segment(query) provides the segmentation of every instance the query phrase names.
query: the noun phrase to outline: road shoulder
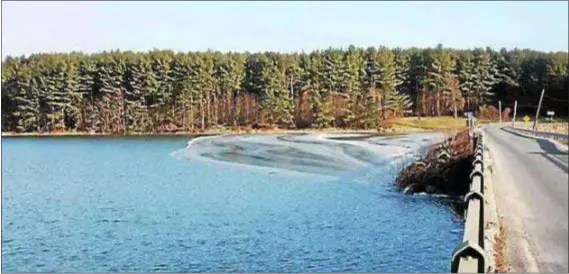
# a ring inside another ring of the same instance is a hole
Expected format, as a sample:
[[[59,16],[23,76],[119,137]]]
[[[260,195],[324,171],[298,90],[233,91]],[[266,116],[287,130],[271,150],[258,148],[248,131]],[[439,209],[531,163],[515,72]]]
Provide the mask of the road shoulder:
[[[486,144],[483,151],[484,167],[484,186],[483,188],[485,200],[484,209],[484,231],[484,249],[486,253],[487,263],[487,272],[501,272],[505,271],[498,265],[498,261],[502,259],[505,254],[501,254],[501,249],[500,251],[496,240],[499,236],[500,228],[497,210],[495,200],[492,173],[493,164]],[[483,142],[485,144],[485,138],[482,134]]]

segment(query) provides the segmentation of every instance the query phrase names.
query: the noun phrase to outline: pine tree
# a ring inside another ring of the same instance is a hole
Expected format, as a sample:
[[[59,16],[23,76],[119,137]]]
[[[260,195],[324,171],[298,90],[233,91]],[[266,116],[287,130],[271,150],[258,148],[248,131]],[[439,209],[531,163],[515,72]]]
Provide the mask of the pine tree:
[[[439,116],[443,113],[441,108],[444,101],[448,101],[453,94],[450,87],[454,77],[453,72],[455,69],[455,62],[453,58],[449,52],[445,50],[442,47],[438,48],[432,64],[431,65],[430,75],[432,80],[431,85],[435,92],[436,112],[437,116]],[[455,115],[456,117],[456,110]]]
[[[296,54],[283,54],[274,52],[254,53],[189,52],[175,54],[171,51],[155,50],[148,52],[113,51],[94,54],[75,53],[33,54],[28,57],[8,57],[3,61],[2,80],[2,125],[4,130],[23,132],[56,130],[119,133],[135,131],[192,130],[198,125],[202,130],[219,125],[237,125],[252,126],[262,116],[271,123],[287,127],[319,127],[337,126],[359,128],[380,127],[382,120],[401,115],[412,107],[416,115],[440,115],[452,113],[457,117],[464,104],[470,109],[486,104],[496,104],[499,99],[505,105],[512,105],[515,99],[521,104],[534,104],[542,88],[547,89],[543,104],[560,115],[567,115],[568,58],[565,52],[547,53],[524,49],[495,51],[491,49],[457,50],[445,48],[440,45],[436,48],[416,49],[359,48],[333,49]]]
[[[459,60],[459,73],[458,77],[459,83],[459,89],[462,91],[463,95],[466,99],[467,109],[472,110],[472,98],[474,97],[474,93],[475,81],[476,77],[474,69],[474,64],[471,59],[472,56],[468,55]]]
[[[380,92],[381,114],[382,120],[386,120],[388,116],[388,112],[395,110],[395,105],[394,105],[397,101],[397,93],[396,88],[397,84],[395,63],[394,56],[392,51],[385,47],[381,47],[377,53],[377,57],[379,68],[378,79],[378,87]]]

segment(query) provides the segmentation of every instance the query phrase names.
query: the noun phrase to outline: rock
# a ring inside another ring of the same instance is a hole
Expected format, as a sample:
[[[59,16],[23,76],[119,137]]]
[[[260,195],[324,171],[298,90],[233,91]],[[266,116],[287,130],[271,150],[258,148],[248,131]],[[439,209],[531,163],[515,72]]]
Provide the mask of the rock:
[[[412,164],[413,165],[416,167],[423,167],[423,168],[427,166],[428,165],[424,162],[420,161],[417,161]]]
[[[470,183],[469,176],[472,166],[472,161],[473,153],[468,134],[468,130],[460,132],[450,140],[450,145],[440,143],[432,146],[423,159],[412,163],[401,171],[395,181],[396,186],[406,194],[422,192],[441,194],[446,194],[452,196],[457,196],[464,195],[468,192]]]
[[[415,189],[417,185],[416,183],[413,183],[409,185],[404,189],[403,193],[406,194],[411,194],[415,193]]]
[[[435,187],[431,185],[427,185],[425,188],[426,192],[429,194],[433,194],[438,193],[438,191]]]
[[[444,161],[444,162],[449,161],[447,160],[451,158],[451,155],[446,151],[444,150],[440,152],[437,156],[438,159]]]

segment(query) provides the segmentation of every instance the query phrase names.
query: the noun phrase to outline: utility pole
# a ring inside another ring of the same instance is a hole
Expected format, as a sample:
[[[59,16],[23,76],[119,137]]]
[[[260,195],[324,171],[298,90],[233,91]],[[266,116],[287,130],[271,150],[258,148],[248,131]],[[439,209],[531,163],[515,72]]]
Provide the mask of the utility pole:
[[[502,123],[502,114],[501,101],[499,101],[499,122]]]
[[[538,106],[535,119],[533,125],[533,130],[535,130],[537,125],[537,121],[539,116],[540,109],[541,107],[542,101],[544,94],[545,89],[542,89],[542,90]]]
[[[517,101],[516,99],[514,107],[514,111],[512,123],[512,127],[515,127],[516,114],[517,110]]]

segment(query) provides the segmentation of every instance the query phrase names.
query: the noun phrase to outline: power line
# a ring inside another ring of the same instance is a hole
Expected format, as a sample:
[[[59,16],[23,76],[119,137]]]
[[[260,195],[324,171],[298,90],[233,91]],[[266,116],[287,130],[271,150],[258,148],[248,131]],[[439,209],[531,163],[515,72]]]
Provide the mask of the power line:
[[[569,102],[569,99],[560,99],[552,97],[546,94],[545,93],[545,97],[547,97],[552,100],[554,101],[565,102]]]
[[[554,101],[565,102],[569,102],[569,99],[561,99],[553,97],[547,94],[543,94],[546,96],[544,97],[547,97]],[[531,89],[527,89],[532,93],[536,93],[538,92]]]

